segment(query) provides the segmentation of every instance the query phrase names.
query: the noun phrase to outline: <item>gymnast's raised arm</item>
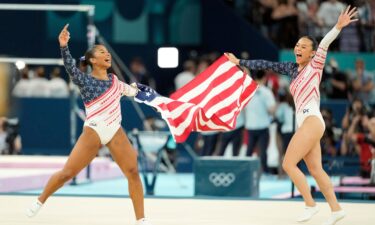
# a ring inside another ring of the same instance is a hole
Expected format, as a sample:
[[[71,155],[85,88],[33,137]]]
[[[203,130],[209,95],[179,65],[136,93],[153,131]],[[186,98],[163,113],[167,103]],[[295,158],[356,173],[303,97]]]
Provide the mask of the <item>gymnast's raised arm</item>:
[[[68,47],[68,43],[70,38],[70,34],[67,28],[68,28],[69,24],[66,24],[60,33],[58,38],[60,46],[61,52],[65,68],[74,84],[81,86],[83,85],[83,81],[85,74],[76,67],[75,62],[75,61],[71,55]]]

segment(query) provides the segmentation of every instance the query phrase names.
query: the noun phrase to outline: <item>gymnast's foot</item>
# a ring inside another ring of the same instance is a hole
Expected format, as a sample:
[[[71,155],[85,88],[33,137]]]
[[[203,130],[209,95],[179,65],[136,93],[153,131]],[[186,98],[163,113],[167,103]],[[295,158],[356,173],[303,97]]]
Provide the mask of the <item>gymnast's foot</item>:
[[[41,208],[43,206],[43,202],[42,204],[39,200],[37,200],[33,202],[29,208],[27,208],[26,213],[26,215],[30,218],[35,216]]]
[[[297,218],[297,222],[304,222],[310,220],[314,214],[315,215],[319,210],[320,209],[316,206],[314,206],[312,207],[306,206],[303,212],[300,216],[300,217]]]
[[[333,225],[335,224],[340,220],[344,218],[346,214],[344,210],[339,210],[341,211],[332,212],[330,216],[322,225]]]
[[[135,225],[151,225],[151,224],[146,218],[142,218],[142,219],[137,220]]]

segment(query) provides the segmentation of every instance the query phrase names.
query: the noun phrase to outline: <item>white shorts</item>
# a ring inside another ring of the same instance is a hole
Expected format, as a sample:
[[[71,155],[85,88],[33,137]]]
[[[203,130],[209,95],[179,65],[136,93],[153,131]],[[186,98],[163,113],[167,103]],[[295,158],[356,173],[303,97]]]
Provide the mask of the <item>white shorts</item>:
[[[108,143],[114,136],[118,130],[121,126],[119,123],[114,123],[110,125],[106,125],[103,121],[97,122],[95,120],[91,120],[85,121],[84,126],[86,126],[92,128],[98,135],[102,144],[104,145]]]
[[[296,113],[296,118],[297,126],[300,127],[303,123],[306,118],[310,116],[315,116],[321,121],[324,128],[325,130],[325,123],[321,113],[320,110],[319,106],[315,102],[311,101],[310,103],[306,104],[306,106],[300,111]]]

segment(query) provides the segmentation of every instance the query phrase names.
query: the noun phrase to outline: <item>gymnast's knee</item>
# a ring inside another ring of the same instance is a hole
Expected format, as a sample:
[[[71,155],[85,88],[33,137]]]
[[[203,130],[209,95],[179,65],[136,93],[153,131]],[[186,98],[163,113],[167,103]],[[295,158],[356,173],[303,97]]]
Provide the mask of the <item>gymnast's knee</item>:
[[[284,171],[288,173],[289,172],[298,167],[297,166],[297,165],[288,161],[284,159],[283,164],[282,162],[282,167],[284,170]]]
[[[322,167],[318,166],[317,167],[311,168],[312,167],[308,168],[308,170],[311,176],[315,178],[316,177],[321,176],[324,171]]]
[[[135,166],[136,167],[132,167],[128,169],[126,169],[125,173],[128,180],[135,180],[139,179],[139,172],[137,167]]]
[[[57,176],[60,182],[65,183],[70,180],[75,176],[76,176],[77,172],[73,171],[75,170],[69,169],[63,169],[57,173]]]

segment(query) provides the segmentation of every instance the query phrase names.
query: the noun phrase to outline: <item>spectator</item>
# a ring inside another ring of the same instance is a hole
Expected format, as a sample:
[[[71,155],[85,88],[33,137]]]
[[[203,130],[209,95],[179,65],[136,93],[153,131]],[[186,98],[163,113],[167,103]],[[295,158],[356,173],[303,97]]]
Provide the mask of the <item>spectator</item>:
[[[215,153],[218,146],[219,136],[220,133],[215,131],[211,131],[211,132],[201,132],[203,144],[200,156],[211,156]]]
[[[375,17],[375,12],[371,10],[370,0],[359,0],[358,3],[358,15],[361,32],[361,36],[363,44],[362,49],[363,50],[367,52],[375,51],[374,50],[374,39]]]
[[[156,88],[156,85],[154,80],[149,74],[143,61],[140,57],[136,57],[132,59],[130,63],[130,69],[131,73],[135,76],[135,81],[131,81],[134,82],[138,82],[146,85],[149,86],[154,89]]]
[[[264,36],[269,38],[273,37],[272,33],[269,28],[272,26],[273,22],[271,15],[273,10],[277,5],[277,0],[256,0],[253,5],[253,7],[249,10],[251,10],[250,14],[251,14],[250,18],[250,22],[254,24],[261,32]]]
[[[7,135],[3,127],[3,122],[4,118],[0,118],[0,155],[2,155],[6,153],[7,151],[7,146],[6,139]]]
[[[372,16],[371,20],[373,25],[375,26],[375,1],[370,1],[370,7]],[[375,51],[375,33],[374,31],[372,38],[372,43],[374,43],[374,47],[373,51]]]
[[[40,66],[38,67],[37,67],[35,71],[36,77],[32,78],[30,82],[30,96],[33,97],[48,97],[50,96],[49,83],[45,76],[45,71],[44,67]]]
[[[369,125],[369,119],[367,115],[358,115],[353,118],[353,120],[348,131],[348,135],[355,144],[356,151],[357,151],[360,157],[360,173],[362,177],[369,178],[370,176],[371,168],[372,150],[371,152],[372,147],[371,146],[366,140],[367,133],[369,133],[368,127]],[[359,124],[364,128],[362,131],[356,130],[356,128]]]
[[[213,60],[213,61],[211,60],[207,57],[203,57],[199,60],[196,70],[195,74],[198,75],[206,69],[208,68],[211,63],[212,62],[216,60],[215,58],[214,60],[215,54],[212,54],[211,56]]]
[[[29,77],[29,70],[27,66],[21,71],[21,78],[16,84],[13,90],[12,94],[16,97],[30,97],[30,90],[31,86],[30,85],[31,83]]]
[[[266,86],[270,88],[275,96],[279,93],[280,83],[280,75],[271,71],[266,71],[266,78],[267,76]]]
[[[359,52],[361,49],[361,39],[359,31],[359,25],[357,24],[351,24],[346,28],[348,29],[343,30],[343,31],[339,40],[339,50],[342,52]]]
[[[295,44],[296,39],[299,35],[298,28],[298,11],[295,5],[295,0],[278,0],[278,5],[274,9],[272,13],[272,18],[275,22],[276,26],[276,33],[278,34],[282,33],[284,35],[277,35],[274,40],[281,48],[293,48]]]
[[[7,118],[1,116],[0,121],[0,155],[3,154],[9,154],[11,155],[16,154],[20,154],[21,152],[22,145],[21,144],[21,138],[18,132],[18,120],[14,119],[11,120]]]
[[[365,139],[371,146],[372,158],[371,163],[371,167],[370,182],[371,184],[375,184],[375,118],[373,115],[372,117],[369,121],[368,125],[369,131],[370,133],[368,138],[366,139]]]
[[[349,90],[348,87],[348,82],[347,75],[344,73],[340,71],[339,66],[336,60],[332,58],[331,58],[327,66],[324,68],[323,81],[322,80],[323,85],[321,86],[327,94],[328,98],[335,99],[347,99]]]
[[[288,145],[294,133],[296,125],[294,111],[294,105],[293,98],[289,92],[285,89],[281,89],[279,92],[279,104],[276,111],[275,116],[279,126],[278,130],[281,135],[281,146],[279,149],[279,175],[282,175],[284,172],[281,167],[284,156]]]
[[[59,67],[55,67],[52,72],[51,75],[51,80],[49,81],[50,97],[57,98],[67,98],[69,95],[69,91],[68,86],[65,80],[61,78],[61,72]]]
[[[290,93],[285,90],[283,90],[279,92],[279,102],[275,115],[276,119],[280,126],[279,130],[281,134],[282,138],[282,153],[284,154],[295,130],[294,111],[294,104],[293,99]]]
[[[245,108],[245,128],[247,131],[248,137],[247,156],[252,156],[256,146],[259,145],[259,150],[263,171],[263,172],[268,173],[267,158],[267,152],[266,152],[269,142],[269,127],[271,123],[272,116],[275,112],[276,108],[276,103],[275,98],[271,90],[265,86],[266,80],[265,71],[256,71],[255,76],[255,80],[259,85],[258,89],[251,100]]]
[[[236,126],[234,130],[222,133],[221,138],[219,149],[219,156],[223,156],[228,145],[230,142],[232,145],[232,155],[234,156],[238,156],[241,148],[242,146],[243,136],[244,124],[245,120],[243,110],[238,116],[236,122]]]
[[[192,60],[186,60],[183,65],[183,71],[176,76],[174,80],[175,88],[176,90],[181,88],[183,86],[189,82],[194,79],[196,71],[196,65],[194,61]]]
[[[305,1],[300,1],[297,5],[299,13],[300,36],[302,35],[306,35],[316,38],[314,39],[318,39],[321,37],[322,33],[321,31],[322,21],[320,21],[317,15],[318,9],[319,9],[319,5],[317,0],[309,0]]]
[[[354,117],[359,115],[363,115],[367,113],[368,110],[367,109],[362,100],[358,98],[355,98],[349,105],[343,118],[342,123],[342,128],[344,129],[348,129],[350,124],[351,124]]]
[[[360,116],[362,116],[368,112],[368,111],[362,100],[361,100],[357,98],[352,101],[352,102],[348,107],[344,116],[342,120],[342,127],[343,131],[341,147],[340,151],[341,155],[355,155],[356,153],[354,147],[350,141],[350,137],[348,134],[348,130],[350,126],[353,122],[353,118]],[[362,131],[363,129],[359,124],[356,128],[356,130],[358,130]]]
[[[366,70],[364,61],[360,59],[357,59],[355,63],[355,71],[352,72],[351,77],[351,92],[352,98],[358,98],[365,102],[373,102],[375,101],[375,97],[373,93],[374,87],[374,85],[373,74]]]
[[[373,140],[374,143],[372,144],[375,149],[375,119],[374,115],[372,115],[369,121],[368,126],[370,134],[369,137],[372,141]]]
[[[322,25],[322,34],[326,34],[336,23],[339,16],[341,12],[345,10],[345,5],[339,1],[337,0],[329,0],[322,3],[321,4],[318,11],[317,16],[320,21],[321,21]],[[329,47],[333,50],[338,50],[338,41],[334,41]]]
[[[337,156],[339,153],[337,146],[337,136],[336,134],[339,129],[335,127],[334,121],[333,118],[332,111],[328,109],[321,109],[322,116],[325,123],[326,124],[326,128],[323,135],[321,143],[322,154],[324,155],[333,156]]]

